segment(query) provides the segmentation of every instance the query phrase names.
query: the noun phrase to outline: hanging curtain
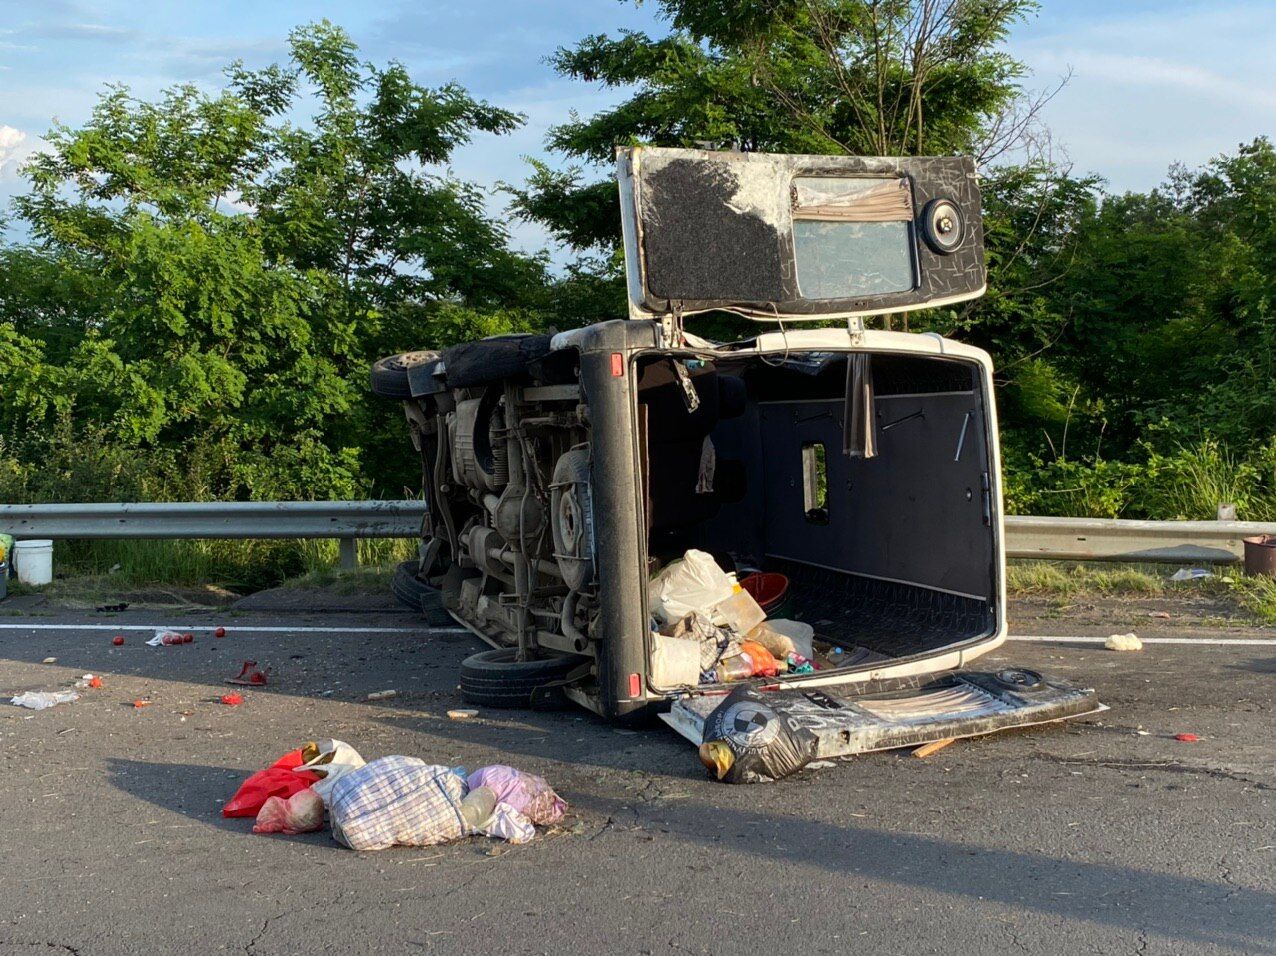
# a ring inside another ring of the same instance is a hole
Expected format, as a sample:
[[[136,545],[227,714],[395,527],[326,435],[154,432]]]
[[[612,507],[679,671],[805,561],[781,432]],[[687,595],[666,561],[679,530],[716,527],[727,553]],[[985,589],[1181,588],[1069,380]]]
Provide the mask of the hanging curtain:
[[[876,420],[873,383],[870,354],[854,353],[848,359],[844,411],[843,451],[850,458],[874,458],[877,454]]]

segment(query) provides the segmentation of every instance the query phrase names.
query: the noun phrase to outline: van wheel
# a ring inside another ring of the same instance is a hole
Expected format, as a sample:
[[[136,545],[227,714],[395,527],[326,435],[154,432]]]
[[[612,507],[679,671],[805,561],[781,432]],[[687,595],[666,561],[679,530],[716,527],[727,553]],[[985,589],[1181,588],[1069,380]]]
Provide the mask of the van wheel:
[[[485,651],[471,656],[462,662],[460,670],[461,697],[468,703],[495,708],[525,709],[533,706],[533,695],[536,709],[552,709],[564,707],[568,701],[560,686],[544,690],[545,685],[561,680],[583,663],[585,659],[571,656],[558,656],[526,661],[517,661],[517,649],[509,648]]]
[[[421,613],[430,627],[447,627],[456,625],[444,606],[441,590],[428,584],[417,577],[418,562],[413,559],[398,564],[392,579],[392,592],[398,601],[413,611]]]
[[[373,393],[381,397],[395,399],[410,399],[412,395],[408,369],[436,360],[442,354],[438,351],[428,350],[404,353],[380,359],[371,366],[370,375],[370,386]]]

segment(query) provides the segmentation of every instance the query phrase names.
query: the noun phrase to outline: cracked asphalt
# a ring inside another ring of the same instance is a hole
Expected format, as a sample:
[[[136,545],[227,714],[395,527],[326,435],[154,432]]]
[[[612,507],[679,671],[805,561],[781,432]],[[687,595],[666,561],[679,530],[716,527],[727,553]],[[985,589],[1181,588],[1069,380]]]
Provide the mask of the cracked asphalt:
[[[1192,953],[1276,951],[1276,715],[1276,631],[1233,627],[1173,632],[1271,638],[1270,646],[1156,646],[1122,655],[1092,645],[1010,644],[980,663],[1027,665],[1095,686],[1111,711],[1080,722],[956,743],[924,761],[899,752],[869,755],[769,786],[733,787],[707,781],[691,747],[662,725],[638,732],[617,730],[582,713],[486,712],[474,721],[452,721],[456,666],[479,645],[463,635],[244,633],[243,625],[413,626],[413,618],[393,612],[327,615],[132,611],[113,615],[56,611],[0,618],[0,662],[0,694],[62,687],[86,671],[102,675],[105,687],[39,714],[0,704],[0,953],[148,953],[556,953],[561,952]],[[368,757],[399,753],[470,768],[501,761],[545,775],[572,806],[566,824],[519,848],[479,838],[448,846],[356,854],[321,833],[292,838],[251,834],[251,819],[223,820],[218,809],[245,776],[308,738],[346,739]],[[223,641],[199,630],[194,645],[151,649],[135,631],[117,649],[108,630],[24,630],[27,624],[225,622]],[[271,667],[272,683],[233,708],[215,702],[244,658]],[[1033,633],[1101,633],[1090,624],[1033,621]],[[399,696],[370,704],[365,695],[389,687]],[[1182,731],[1201,737],[1190,745],[1172,739]]]

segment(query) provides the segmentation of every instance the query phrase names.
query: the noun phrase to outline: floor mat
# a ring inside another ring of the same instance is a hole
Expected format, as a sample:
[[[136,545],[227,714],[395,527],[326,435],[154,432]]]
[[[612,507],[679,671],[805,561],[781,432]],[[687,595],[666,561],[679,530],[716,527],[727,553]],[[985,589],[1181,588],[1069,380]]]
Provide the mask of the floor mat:
[[[909,656],[990,632],[992,628],[992,614],[985,601],[906,584],[856,576],[781,559],[768,560],[766,570],[785,574],[790,580],[791,616],[814,626],[818,638],[847,649],[856,646],[889,657]]]

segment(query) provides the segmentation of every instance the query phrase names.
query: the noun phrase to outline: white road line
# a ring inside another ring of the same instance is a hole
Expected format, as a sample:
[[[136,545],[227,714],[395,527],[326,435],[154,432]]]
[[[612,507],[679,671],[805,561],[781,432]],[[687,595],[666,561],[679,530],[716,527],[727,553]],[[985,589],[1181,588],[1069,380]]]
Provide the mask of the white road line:
[[[280,633],[357,633],[423,634],[432,631],[439,633],[469,633],[466,629],[457,627],[450,628],[354,627],[334,627],[302,626],[290,627],[245,625],[231,620],[219,624],[186,622],[163,624],[40,624],[0,623],[0,630],[110,631],[114,632],[139,631],[152,631],[164,629],[194,632],[213,629],[218,626],[226,627],[227,632]]]
[[[220,623],[230,632],[298,634],[422,634],[431,633],[454,634],[469,634],[468,630],[460,627],[440,628],[419,627],[267,626],[243,624],[231,620]],[[0,624],[0,630],[35,631],[110,631],[114,632],[151,631],[166,629],[195,632],[214,629],[219,624],[182,622],[173,624],[22,623],[6,622]],[[1276,646],[1276,635],[1270,638],[1141,637],[1143,644],[1222,646]],[[1103,644],[1108,638],[1101,636],[1032,635],[1009,635],[1007,640],[1013,642],[1093,644]]]
[[[1276,636],[1264,639],[1161,637],[1140,637],[1143,644],[1229,646],[1276,646]],[[1020,642],[1061,643],[1104,644],[1108,638],[1099,636],[1010,635],[1006,640]]]

